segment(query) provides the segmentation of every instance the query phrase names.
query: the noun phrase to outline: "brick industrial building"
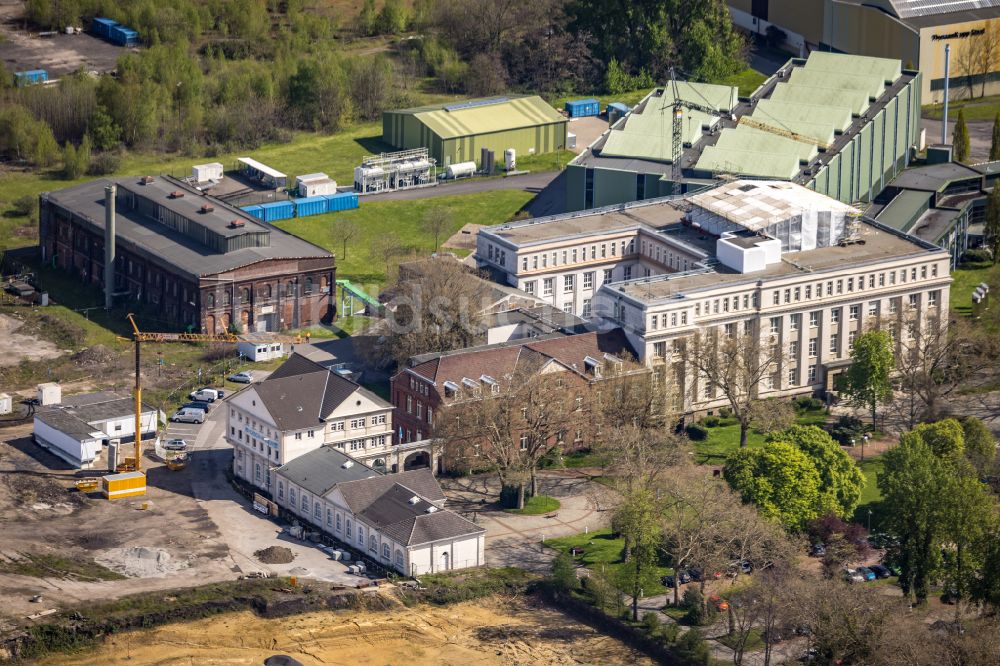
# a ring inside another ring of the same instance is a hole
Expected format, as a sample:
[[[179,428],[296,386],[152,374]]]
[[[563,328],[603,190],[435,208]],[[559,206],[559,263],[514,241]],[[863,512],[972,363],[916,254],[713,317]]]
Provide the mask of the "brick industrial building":
[[[334,319],[335,256],[321,248],[260,221],[171,177],[127,177],[112,180],[102,179],[41,195],[39,236],[43,261],[71,272],[86,283],[103,284],[107,296],[119,301],[137,301],[161,312],[164,319],[180,327],[219,333],[235,322],[242,331],[274,331],[303,327]],[[105,272],[106,263],[114,266],[113,271]]]

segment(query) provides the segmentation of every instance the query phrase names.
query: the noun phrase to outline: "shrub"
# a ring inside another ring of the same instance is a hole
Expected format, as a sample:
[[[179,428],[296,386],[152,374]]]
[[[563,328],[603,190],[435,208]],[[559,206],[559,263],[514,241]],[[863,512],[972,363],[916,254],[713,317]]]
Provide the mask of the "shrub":
[[[679,636],[677,643],[677,649],[680,655],[685,659],[693,663],[702,664],[709,664],[710,654],[709,648],[701,632],[696,629],[692,629]]]
[[[723,407],[719,409],[719,414],[720,418],[724,419],[728,419],[732,417],[732,412],[731,408],[727,407]]]
[[[688,437],[693,441],[704,441],[708,436],[708,430],[700,424],[691,424],[686,427],[685,431]]]
[[[835,425],[831,427],[829,431],[832,438],[838,442],[841,446],[850,446],[853,438],[856,443],[860,441],[866,430],[864,423],[859,419],[855,417],[846,415],[840,417]]]
[[[992,253],[988,248],[983,247],[966,250],[962,255],[961,258],[961,263],[988,263],[992,262]]]
[[[91,158],[87,173],[91,175],[99,176],[112,174],[118,170],[120,166],[121,160],[119,153],[115,152],[102,152],[95,155]]]
[[[655,636],[661,624],[656,612],[647,612],[642,618],[641,623],[643,627],[648,633],[651,636]]]
[[[720,418],[716,416],[707,416],[701,420],[701,424],[708,428],[718,427],[720,424]]]
[[[824,402],[820,399],[809,396],[802,396],[795,399],[795,404],[797,408],[803,411],[817,411],[825,407]]]
[[[12,213],[16,216],[29,216],[34,218],[38,209],[38,196],[24,195],[14,200],[12,207]]]
[[[576,574],[576,569],[575,564],[572,558],[568,553],[562,552],[553,560],[552,569],[552,578],[555,585],[560,589],[566,591],[570,591],[578,589],[580,584]]]

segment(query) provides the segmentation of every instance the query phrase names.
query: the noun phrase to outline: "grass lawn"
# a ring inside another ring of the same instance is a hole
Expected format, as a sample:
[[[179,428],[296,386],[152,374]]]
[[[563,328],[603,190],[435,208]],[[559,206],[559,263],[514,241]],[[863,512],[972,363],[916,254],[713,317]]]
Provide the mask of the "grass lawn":
[[[870,519],[870,526],[873,531],[877,531],[883,518],[883,510],[881,493],[877,485],[877,474],[881,472],[883,468],[882,457],[877,456],[858,463],[865,478],[865,485],[862,491],[858,507],[854,512],[853,521],[865,527],[869,527],[869,511],[871,512]]]
[[[337,279],[350,279],[373,295],[379,293],[378,285],[385,283],[387,271],[391,272],[393,266],[408,257],[425,256],[434,250],[432,237],[421,229],[421,219],[430,208],[443,208],[451,212],[451,224],[440,236],[441,243],[467,223],[498,224],[510,219],[534,196],[530,193],[518,190],[502,190],[475,194],[455,195],[408,201],[382,201],[367,203],[363,201],[358,209],[277,222],[276,226],[332,251],[337,255]],[[347,244],[346,256],[332,224],[337,215],[352,221],[359,229],[358,235]],[[387,237],[394,239],[399,249],[397,256],[385,256],[385,247],[380,247],[379,240]]]
[[[753,628],[749,631],[744,648],[746,652],[757,650],[763,647],[764,643],[761,630],[757,628]],[[737,637],[734,635],[725,635],[717,639],[718,642],[734,650],[737,643]]]
[[[707,428],[709,437],[705,440],[692,442],[694,448],[696,464],[706,464],[721,465],[730,454],[739,448],[740,434],[740,428],[733,418],[721,420],[722,425],[715,427]],[[803,412],[798,415],[797,423],[801,425],[824,425],[827,416],[824,410]],[[751,429],[748,435],[748,447],[756,447],[764,444],[764,435]]]
[[[992,295],[1000,283],[1000,264],[996,265],[985,264],[980,267],[972,268],[958,268],[951,272],[953,280],[950,290],[950,308],[953,313],[967,316],[971,314],[972,293],[979,284],[984,282],[991,286],[991,300],[996,297]],[[993,326],[994,322],[990,321],[989,325]]]
[[[748,68],[736,74],[721,80],[715,83],[723,85],[736,86],[739,90],[738,94],[742,97],[748,97],[762,84],[766,81],[767,77],[759,72],[750,68]]]
[[[506,509],[506,513],[525,515],[539,515],[558,510],[561,506],[559,501],[552,497],[544,495],[536,495],[531,497],[526,501],[524,509]]]
[[[603,571],[610,574],[624,565],[622,558],[624,546],[624,539],[613,537],[610,529],[602,529],[583,534],[545,540],[545,544],[559,551],[569,553],[576,547],[578,554],[574,560],[595,571]],[[666,566],[662,561],[658,564],[656,574],[658,578],[673,573],[673,568]],[[659,590],[647,590],[648,595],[663,593]]]
[[[605,457],[597,453],[589,451],[577,451],[563,456],[563,463],[566,468],[603,467],[606,463]]]
[[[995,95],[967,100],[950,100],[949,105],[949,120],[957,120],[959,109],[964,109],[964,114],[967,121],[993,121],[996,115],[1000,110],[1000,96]],[[941,119],[943,112],[943,104],[931,104],[922,107],[922,114],[923,118]]]

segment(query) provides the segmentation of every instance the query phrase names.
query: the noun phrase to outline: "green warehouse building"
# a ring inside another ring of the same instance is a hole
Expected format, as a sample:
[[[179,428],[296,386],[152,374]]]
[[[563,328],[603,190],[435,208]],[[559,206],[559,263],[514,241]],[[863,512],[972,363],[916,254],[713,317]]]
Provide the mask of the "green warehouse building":
[[[795,182],[847,203],[871,202],[907,164],[920,139],[920,72],[902,70],[898,60],[814,52],[806,59],[792,59],[748,98],[739,98],[735,87],[679,82],[677,92],[682,101],[695,104],[700,110],[683,109],[680,191],[686,193],[707,187],[726,176],[778,179]],[[567,166],[567,210],[575,211],[674,194],[671,118],[675,102],[672,88],[653,90],[633,111],[618,121]]]
[[[494,151],[497,164],[503,164],[505,149],[513,148],[518,156],[555,152],[566,147],[567,119],[538,96],[515,96],[512,95],[383,112],[383,142],[402,150],[426,147],[439,166],[465,162],[476,162],[479,166],[482,147]]]

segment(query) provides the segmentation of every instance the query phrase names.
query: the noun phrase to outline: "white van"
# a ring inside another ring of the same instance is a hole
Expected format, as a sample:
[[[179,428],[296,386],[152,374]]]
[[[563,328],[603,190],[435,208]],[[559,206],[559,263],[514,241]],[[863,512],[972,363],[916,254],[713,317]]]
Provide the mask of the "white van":
[[[204,410],[190,407],[184,407],[179,410],[171,417],[171,421],[176,422],[196,423],[199,424],[203,423],[206,415]]]
[[[189,394],[189,398],[193,400],[212,402],[220,398],[219,392],[215,389],[205,387],[192,392]]]

